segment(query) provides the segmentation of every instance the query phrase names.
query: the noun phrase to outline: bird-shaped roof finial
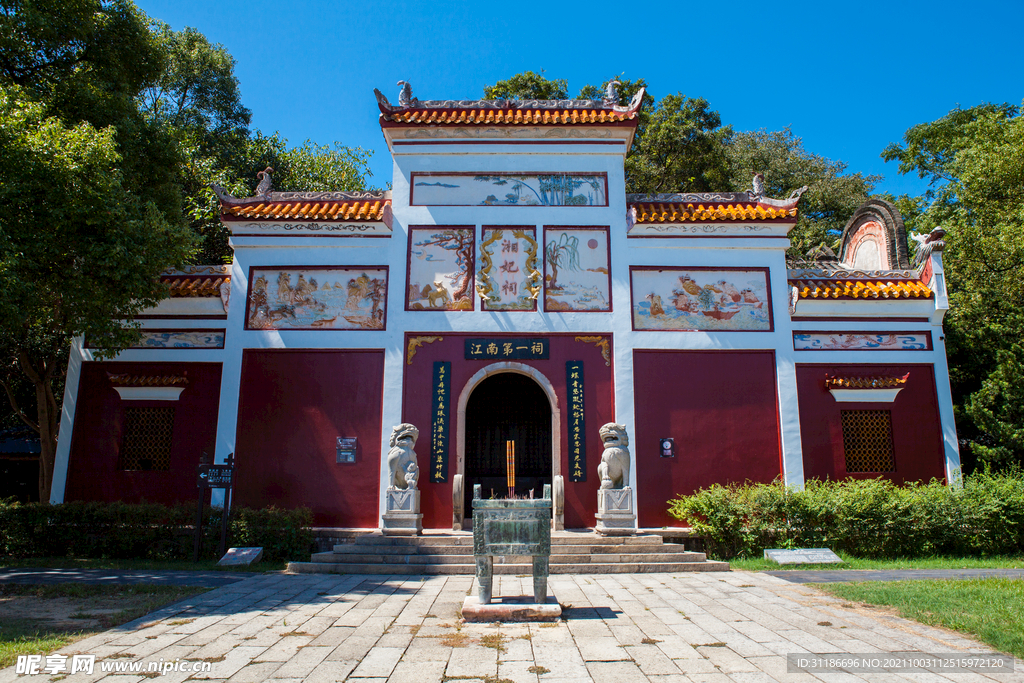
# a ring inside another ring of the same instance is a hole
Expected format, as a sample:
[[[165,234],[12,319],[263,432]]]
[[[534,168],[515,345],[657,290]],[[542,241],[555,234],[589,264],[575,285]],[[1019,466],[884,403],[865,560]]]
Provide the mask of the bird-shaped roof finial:
[[[616,79],[612,79],[606,86],[605,95],[603,99],[603,104],[606,106],[613,106],[618,105],[619,101],[618,88],[616,87],[622,83]]]
[[[399,106],[404,107],[410,107],[412,104],[412,94],[411,83],[401,80],[396,83],[402,87],[399,94]]]
[[[759,198],[765,196],[764,175],[761,172],[754,175],[752,183],[752,194]]]
[[[271,175],[275,170],[269,166],[264,171],[257,172],[257,178],[260,179],[256,189],[256,196],[269,196],[272,190],[272,180]]]

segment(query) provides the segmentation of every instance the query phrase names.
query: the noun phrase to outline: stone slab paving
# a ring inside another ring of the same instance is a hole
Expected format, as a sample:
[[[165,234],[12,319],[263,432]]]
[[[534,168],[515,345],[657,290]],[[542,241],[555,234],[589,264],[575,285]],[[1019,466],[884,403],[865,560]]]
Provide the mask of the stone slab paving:
[[[895,617],[886,610],[857,608],[809,587],[763,573],[730,572],[668,574],[554,575],[548,587],[563,606],[563,620],[556,623],[476,624],[463,622],[458,614],[464,598],[474,588],[472,576],[256,575],[166,607],[143,618],[63,648],[62,654],[97,654],[97,664],[92,674],[78,673],[62,678],[18,675],[14,666],[0,671],[0,683],[61,680],[67,683],[136,683],[153,678],[168,683],[199,679],[210,683],[313,682],[447,683],[452,680],[503,683],[651,682],[658,683],[849,683],[984,683],[988,681],[1024,683],[1024,662],[1014,660],[1014,673],[903,672],[899,673],[787,672],[787,654],[920,652],[971,654],[992,652],[991,648],[957,634]],[[531,577],[497,575],[494,591],[499,596],[527,595],[531,590]],[[164,676],[147,672],[150,666],[178,665]],[[141,663],[143,671],[133,673],[126,667]]]

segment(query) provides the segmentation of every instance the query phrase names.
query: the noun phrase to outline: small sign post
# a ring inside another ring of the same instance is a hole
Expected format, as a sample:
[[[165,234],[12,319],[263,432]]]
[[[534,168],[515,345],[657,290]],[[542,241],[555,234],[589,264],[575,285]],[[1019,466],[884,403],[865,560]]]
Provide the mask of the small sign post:
[[[218,549],[218,558],[225,554],[226,544],[227,526],[233,482],[234,462],[234,454],[229,454],[224,465],[214,465],[208,464],[209,456],[204,452],[200,464],[197,468],[197,486],[200,492],[194,543],[193,562],[197,562],[199,558],[202,537],[203,517],[203,507],[207,489],[220,488],[225,489],[224,505],[221,517],[221,534]]]

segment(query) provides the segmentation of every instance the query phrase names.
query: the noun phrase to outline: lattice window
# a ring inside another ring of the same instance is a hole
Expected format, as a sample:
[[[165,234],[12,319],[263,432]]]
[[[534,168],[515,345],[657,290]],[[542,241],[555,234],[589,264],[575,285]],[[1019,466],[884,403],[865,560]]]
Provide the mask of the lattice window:
[[[169,470],[174,417],[174,408],[125,407],[119,468],[123,470]]]
[[[841,412],[846,469],[847,473],[861,473],[894,472],[895,468],[892,438],[891,413],[887,410],[847,410]]]

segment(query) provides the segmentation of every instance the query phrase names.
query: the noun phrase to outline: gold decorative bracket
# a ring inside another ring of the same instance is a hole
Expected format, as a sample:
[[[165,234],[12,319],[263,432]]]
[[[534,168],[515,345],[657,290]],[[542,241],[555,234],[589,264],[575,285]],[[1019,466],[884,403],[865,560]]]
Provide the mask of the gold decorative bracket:
[[[576,342],[592,343],[596,345],[601,351],[603,358],[605,359],[606,365],[610,367],[610,347],[609,338],[602,336],[578,336],[574,338]]]
[[[407,349],[407,365],[411,365],[414,356],[419,346],[443,340],[443,337],[437,336],[417,336],[409,338]]]

